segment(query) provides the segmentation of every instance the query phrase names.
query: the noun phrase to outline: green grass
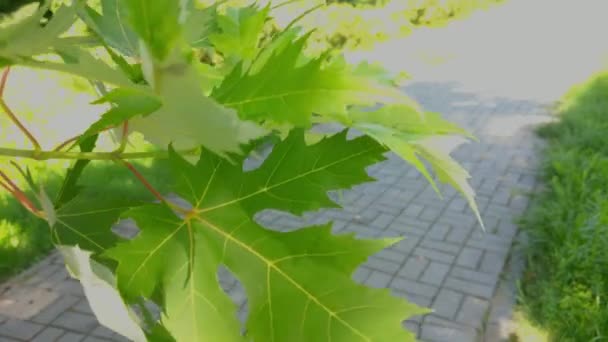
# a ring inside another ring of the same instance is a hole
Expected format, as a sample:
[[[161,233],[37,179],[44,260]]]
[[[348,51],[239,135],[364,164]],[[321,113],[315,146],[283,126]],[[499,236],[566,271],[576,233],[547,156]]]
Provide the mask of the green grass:
[[[564,97],[559,109],[560,120],[541,129],[539,134],[548,140],[549,144],[544,165],[544,178],[548,189],[539,196],[524,222],[524,227],[530,236],[528,267],[522,282],[522,305],[530,319],[549,331],[549,341],[608,341],[608,73],[603,73],[574,89]]]

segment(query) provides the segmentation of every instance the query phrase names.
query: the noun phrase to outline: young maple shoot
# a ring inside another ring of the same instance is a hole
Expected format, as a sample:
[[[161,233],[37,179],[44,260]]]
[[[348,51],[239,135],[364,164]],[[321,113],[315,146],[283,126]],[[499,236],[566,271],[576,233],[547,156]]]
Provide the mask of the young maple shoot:
[[[274,9],[288,7],[293,1],[259,1],[243,7],[226,0],[207,6],[192,1],[158,0],[89,1],[75,0],[24,8],[6,20],[0,31],[0,62],[6,68],[0,89],[0,102],[5,116],[32,142],[32,150],[0,147],[1,158],[75,159],[54,202],[50,199],[28,172],[28,183],[41,191],[31,199],[0,169],[0,185],[33,213],[49,221],[53,241],[62,253],[72,276],[81,282],[94,313],[103,325],[134,341],[412,341],[416,336],[402,327],[402,321],[429,311],[403,299],[391,296],[390,290],[365,287],[352,279],[353,272],[371,256],[401,239],[358,239],[353,234],[333,235],[331,223],[284,232],[269,229],[254,219],[265,210],[277,210],[300,216],[307,212],[340,207],[327,193],[373,181],[365,168],[383,161],[388,151],[397,154],[420,171],[436,188],[435,179],[452,185],[463,194],[479,219],[468,173],[450,157],[450,151],[471,136],[463,129],[442,119],[439,114],[425,112],[398,89],[380,80],[385,76],[370,69],[350,67],[339,55],[309,53],[306,48],[310,35],[296,26],[303,13],[294,13],[294,19],[286,28],[269,30]],[[2,95],[5,87],[10,87],[9,70],[11,66],[50,70],[89,80],[100,93],[94,104],[108,109],[87,129],[52,149],[43,148]],[[100,199],[80,196],[80,179],[90,160],[105,160],[127,168],[158,200],[148,204],[110,195]],[[128,160],[138,158],[168,158],[173,172],[171,197],[158,191]],[[227,268],[244,286],[250,314],[244,323],[239,320],[235,303],[219,284],[218,268]],[[111,230],[121,219],[132,219],[140,232],[132,239],[121,238]],[[343,126],[341,133],[326,133],[313,144],[307,143],[312,128],[329,122]],[[156,151],[125,151],[131,135],[137,133],[158,147]],[[273,141],[272,151],[256,169],[243,167],[249,156]],[[113,151],[99,151],[97,137],[114,132],[120,139]],[[152,301],[160,310],[151,314],[139,304]],[[49,8],[54,14],[41,25]]]

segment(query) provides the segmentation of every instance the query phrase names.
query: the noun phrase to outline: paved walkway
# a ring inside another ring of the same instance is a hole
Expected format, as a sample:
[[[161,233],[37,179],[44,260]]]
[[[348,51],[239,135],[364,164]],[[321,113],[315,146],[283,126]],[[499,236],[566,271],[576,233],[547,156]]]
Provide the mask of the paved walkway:
[[[334,220],[337,231],[357,233],[362,236],[406,236],[403,242],[371,258],[355,275],[356,279],[371,286],[389,288],[396,294],[433,309],[435,313],[406,322],[406,326],[425,341],[499,341],[507,337],[515,289],[512,277],[517,275],[518,263],[512,247],[519,235],[515,220],[527,207],[530,193],[537,187],[538,149],[542,144],[533,134],[532,127],[550,119],[546,105],[556,98],[565,86],[582,79],[585,75],[570,73],[572,60],[558,54],[559,62],[546,55],[512,59],[526,46],[523,42],[543,41],[544,34],[558,28],[570,30],[574,27],[586,27],[589,33],[595,32],[596,27],[567,25],[559,19],[543,21],[543,32],[532,30],[516,40],[505,31],[524,24],[521,16],[529,12],[506,6],[485,19],[471,19],[471,24],[457,23],[449,30],[423,32],[397,44],[423,51],[425,46],[445,50],[444,42],[460,42],[449,46],[455,51],[440,51],[451,59],[443,65],[430,67],[406,58],[408,53],[398,54],[398,46],[385,46],[378,54],[387,65],[402,66],[413,73],[417,81],[404,89],[427,109],[443,113],[448,118],[473,131],[481,141],[460,147],[453,155],[470,170],[487,231],[483,233],[462,198],[450,189],[445,189],[445,199],[441,202],[425,180],[412,168],[394,156],[369,170],[380,181],[345,192],[341,198],[345,209],[328,211],[306,217],[307,223]],[[89,309],[78,283],[70,279],[57,255],[53,255],[0,287],[0,342],[29,341],[121,341],[119,337],[99,326]],[[274,227],[285,229],[301,226],[304,222],[285,215],[269,212],[260,219]],[[245,318],[247,312],[242,291],[236,282],[223,274],[222,282],[226,290],[242,305],[241,318]],[[472,32],[484,32],[485,36],[505,38],[482,41]],[[579,45],[579,54],[587,56],[595,52],[585,50]],[[548,75],[562,76],[558,83]],[[561,85],[559,89],[545,89],[551,85]],[[516,63],[525,61],[533,64],[527,66]],[[540,75],[533,65],[542,66]],[[553,61],[550,65],[543,64],[542,60]],[[538,21],[529,21],[538,27]],[[522,4],[529,2],[510,0]]]

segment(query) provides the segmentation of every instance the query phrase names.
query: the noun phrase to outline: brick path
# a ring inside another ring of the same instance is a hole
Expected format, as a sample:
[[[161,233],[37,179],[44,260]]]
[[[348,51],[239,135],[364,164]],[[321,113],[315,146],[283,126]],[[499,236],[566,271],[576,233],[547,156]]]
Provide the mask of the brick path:
[[[526,101],[497,98],[483,98],[458,90],[456,83],[412,83],[405,90],[430,110],[443,113],[446,117],[475,132],[482,142],[462,146],[454,155],[470,170],[487,230],[484,234],[463,199],[451,189],[445,189],[445,198],[442,202],[419,173],[395,156],[369,170],[380,182],[360,186],[344,193],[341,199],[345,209],[327,211],[305,217],[307,223],[319,223],[334,219],[336,231],[357,233],[367,237],[390,236],[406,236],[401,243],[372,257],[354,276],[357,280],[374,287],[388,287],[398,296],[404,296],[417,303],[435,309],[433,314],[407,322],[406,327],[418,333],[419,339],[427,341],[476,341],[481,340],[498,341],[510,314],[514,290],[513,284],[501,279],[501,274],[517,232],[517,227],[513,222],[528,205],[528,195],[536,186],[536,148],[540,143],[533,135],[530,125],[546,119],[548,114],[540,105]],[[17,341],[121,341],[119,337],[99,325],[91,313],[78,283],[69,278],[58,255],[53,255],[0,287],[0,342]],[[270,226],[286,229],[302,226],[305,222],[279,213],[265,212],[260,219]],[[242,303],[244,296],[239,285],[224,274],[222,282],[234,299]],[[246,316],[246,308],[243,303],[242,319]]]

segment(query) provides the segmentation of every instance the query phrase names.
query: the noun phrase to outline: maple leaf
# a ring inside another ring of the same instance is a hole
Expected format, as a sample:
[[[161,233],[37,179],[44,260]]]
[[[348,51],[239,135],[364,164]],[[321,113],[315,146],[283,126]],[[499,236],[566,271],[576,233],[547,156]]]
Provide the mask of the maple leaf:
[[[50,48],[59,40],[59,36],[70,28],[77,19],[76,12],[80,5],[76,3],[69,6],[61,5],[55,12],[53,16],[46,25],[41,26],[40,23],[46,12],[49,8],[49,4],[46,1],[34,14],[29,16],[22,20],[7,27],[3,27],[0,31],[0,56],[9,60],[18,60],[23,57],[28,57],[48,52]]]
[[[350,187],[371,180],[364,168],[384,159],[385,147],[366,136],[347,141],[346,132],[324,139],[312,146],[306,146],[303,132],[297,130],[275,148],[259,169],[242,172],[242,165],[234,165],[209,152],[203,152],[197,165],[191,165],[175,153],[169,153],[178,184],[175,192],[194,207],[185,217],[180,217],[163,204],[135,208],[123,215],[134,219],[141,231],[139,236],[108,251],[105,255],[117,261],[118,286],[127,297],[153,297],[158,290],[164,293],[165,310],[163,323],[175,337],[203,340],[240,341],[244,338],[234,333],[238,323],[233,305],[219,287],[215,270],[221,265],[226,266],[244,285],[250,304],[250,317],[247,323],[248,336],[258,341],[311,340],[331,341],[413,340],[413,335],[402,328],[401,322],[410,316],[426,312],[416,306],[391,296],[388,289],[371,289],[355,283],[351,277],[356,268],[371,255],[392,244],[398,240],[358,240],[353,234],[333,236],[329,225],[282,233],[266,229],[252,219],[256,213],[266,209],[277,209],[297,214],[335,205],[327,196],[327,191]],[[177,256],[178,263],[168,262],[168,255]]]
[[[475,139],[469,132],[450,122],[445,120],[437,113],[428,112],[421,115],[417,109],[402,105],[389,105],[374,111],[353,111],[342,117],[336,118],[346,125],[357,129],[374,138],[414,166],[430,183],[440,195],[439,189],[429,171],[421,158],[425,159],[431,166],[439,180],[452,186],[462,194],[477,217],[478,221],[484,227],[475,199],[475,193],[468,181],[471,175],[450,156],[450,152],[467,141],[462,136]]]
[[[232,153],[239,153],[241,145],[266,134],[264,129],[252,122],[241,120],[234,110],[221,105],[211,98],[204,95],[199,74],[192,64],[185,62],[177,62],[173,68],[157,70],[156,89],[163,106],[149,115],[133,117],[129,126],[132,130],[141,132],[147,140],[162,148],[166,148],[170,143],[177,149],[188,149],[197,148],[202,145],[208,149],[219,154]]]
[[[208,39],[214,46],[226,56],[238,60],[250,60],[254,58],[259,50],[258,45],[262,31],[270,10],[270,6],[267,6],[260,10],[255,4],[241,8],[228,7],[225,14],[217,16],[217,24],[220,32],[211,34]]]
[[[245,70],[242,64],[237,65],[220,86],[211,95],[224,105],[237,109],[242,119],[271,120],[278,123],[289,123],[299,126],[309,126],[313,112],[319,114],[346,113],[348,105],[374,105],[379,102],[392,103],[408,103],[412,101],[405,95],[396,89],[378,84],[369,78],[355,75],[345,63],[336,62],[324,67],[323,58],[308,59],[301,53],[310,33],[293,42],[285,41],[278,47],[273,45],[273,54],[267,58],[265,65]]]
[[[200,48],[209,46],[209,36],[214,32],[219,31],[217,20],[217,9],[220,4],[227,0],[222,0],[202,9],[196,7],[194,3],[191,3],[188,9],[188,15],[183,27],[186,40],[192,48]]]
[[[144,1],[142,0],[125,0],[124,4],[128,11],[128,17],[132,28],[143,42],[145,42],[147,48],[156,59],[162,61],[170,54],[181,35],[180,14],[183,9],[183,1],[167,0]]]
[[[127,56],[136,56],[139,54],[138,47],[138,36],[128,24],[127,19],[127,9],[124,1],[112,0],[101,0],[101,6],[102,12],[99,13],[89,6],[85,6],[85,11],[80,11],[79,15],[87,25],[90,28],[106,41],[111,46]]]
[[[125,198],[116,198],[114,195],[107,198],[95,198],[94,205],[88,196],[79,196],[62,206],[53,213],[54,220],[51,224],[51,234],[54,244],[59,245],[75,246],[77,245],[86,250],[91,251],[94,255],[98,255],[117,244],[118,239],[111,229],[115,223],[117,223],[122,213],[132,208],[143,204],[139,201]]]
[[[152,93],[125,88],[115,88],[101,98],[93,102],[93,104],[111,103],[112,107],[108,111],[103,114],[101,118],[90,126],[81,136],[80,141],[81,141],[110,127],[116,126],[138,115],[145,116],[159,109],[162,105],[161,101]]]

